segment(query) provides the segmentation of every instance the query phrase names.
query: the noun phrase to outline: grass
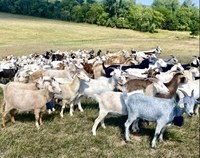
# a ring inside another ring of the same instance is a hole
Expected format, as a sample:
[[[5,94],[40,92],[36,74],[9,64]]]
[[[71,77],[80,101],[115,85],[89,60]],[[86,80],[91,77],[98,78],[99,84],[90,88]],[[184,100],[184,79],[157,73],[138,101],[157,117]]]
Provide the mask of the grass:
[[[154,48],[158,45],[163,49],[163,57],[167,57],[171,54],[175,55],[184,61],[188,54],[193,55],[198,55],[199,51],[199,37],[195,38],[191,38],[189,35],[189,32],[181,32],[173,31],[159,30],[159,33],[152,34],[150,33],[143,33],[131,30],[110,28],[93,25],[72,23],[61,21],[37,18],[33,17],[22,16],[3,13],[0,13],[0,49],[1,57],[12,54],[17,55],[21,55],[33,53],[43,53],[47,50],[51,49],[55,50],[59,49],[63,51],[69,50],[88,49],[94,48],[96,50],[101,49],[105,52],[106,50],[119,51],[123,49],[129,50],[133,48],[137,50],[148,50]]]
[[[38,131],[34,126],[34,117],[33,113],[28,114],[24,113],[16,115],[16,124],[11,124],[8,116],[7,121],[6,128],[0,128],[0,158],[24,157],[29,158],[48,157],[52,158],[57,157],[61,158],[70,157],[87,157],[91,158],[104,157],[114,158],[145,157],[181,157],[190,157],[194,158],[199,157],[199,117],[188,118],[187,116],[184,116],[185,122],[183,127],[170,126],[164,134],[164,143],[157,143],[158,149],[155,150],[150,148],[150,142],[154,136],[155,124],[149,125],[143,124],[139,134],[131,134],[132,143],[125,143],[124,138],[124,123],[126,120],[126,116],[118,116],[108,115],[105,120],[106,129],[99,127],[97,130],[97,136],[93,137],[91,131],[92,126],[98,114],[98,104],[89,99],[84,99],[82,103],[85,110],[82,114],[76,109],[73,117],[69,117],[69,107],[65,111],[63,120],[59,116],[60,106],[58,105],[55,113],[51,115],[45,113],[43,117],[44,123],[43,127]],[[191,55],[198,55],[199,51],[199,37],[195,38],[189,38],[189,32],[173,32],[161,30],[157,34],[143,33],[129,30],[101,27],[94,25],[71,23],[60,21],[0,13],[0,58],[10,54],[19,55],[23,55],[33,53],[41,53],[51,49],[55,50],[59,49],[63,51],[67,50],[88,49],[93,48],[96,50],[101,49],[104,51],[108,50],[117,51],[124,49],[130,50],[132,48],[139,50],[147,50],[153,48],[158,44],[163,50],[162,57],[167,57],[171,54],[175,55],[183,62],[187,62],[192,60]],[[2,92],[0,92],[0,100],[2,100]]]

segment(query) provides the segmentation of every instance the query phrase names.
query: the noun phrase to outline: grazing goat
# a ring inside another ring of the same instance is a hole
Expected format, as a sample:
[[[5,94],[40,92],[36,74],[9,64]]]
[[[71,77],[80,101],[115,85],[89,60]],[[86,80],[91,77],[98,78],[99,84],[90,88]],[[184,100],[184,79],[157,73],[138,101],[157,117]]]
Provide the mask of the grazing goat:
[[[127,107],[128,114],[128,118],[126,122],[125,123],[125,137],[126,141],[131,141],[129,137],[129,128],[132,123],[135,125],[135,130],[139,130],[137,129],[137,125],[138,119],[143,119],[149,121],[153,121],[157,122],[157,124],[153,140],[152,139],[151,146],[152,148],[156,148],[156,142],[157,138],[161,141],[163,141],[163,134],[167,126],[173,123],[174,118],[177,117],[182,116],[183,113],[187,113],[190,118],[193,114],[194,103],[198,101],[193,97],[193,90],[190,98],[186,93],[184,98],[182,99],[177,103],[172,99],[166,99],[149,96],[142,94],[133,94],[128,96],[126,92],[124,90],[123,94],[123,98],[125,103]],[[184,107],[181,106],[181,104],[184,104]]]

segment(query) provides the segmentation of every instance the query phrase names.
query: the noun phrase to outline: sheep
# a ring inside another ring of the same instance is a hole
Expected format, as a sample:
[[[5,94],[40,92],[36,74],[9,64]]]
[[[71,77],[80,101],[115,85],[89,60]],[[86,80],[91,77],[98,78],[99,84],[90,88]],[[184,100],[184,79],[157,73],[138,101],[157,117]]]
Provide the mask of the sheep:
[[[96,129],[99,123],[100,121],[102,126],[104,129],[105,127],[104,120],[105,116],[109,113],[116,113],[121,115],[125,115],[129,114],[127,112],[126,105],[125,105],[121,95],[123,94],[121,92],[105,91],[107,92],[97,93],[99,94],[94,94],[93,97],[99,104],[99,109],[100,109],[98,118],[96,119],[94,124],[92,128],[92,131],[93,135],[96,135]],[[156,82],[152,82],[154,83],[146,87],[146,91],[150,91],[148,90],[153,88],[150,87],[154,85],[157,90],[157,92],[162,92],[163,87],[159,85],[158,86]],[[130,93],[129,94],[129,95],[135,93],[144,93],[143,89],[139,89]],[[167,87],[164,87],[164,91],[165,89]]]
[[[187,94],[183,94],[186,95],[177,103],[172,99],[166,99],[149,96],[142,94],[137,93],[128,96],[126,91],[123,91],[123,93],[122,97],[126,105],[128,113],[128,118],[124,125],[125,125],[125,140],[127,141],[131,141],[129,137],[129,128],[131,124],[137,125],[138,119],[143,119],[149,121],[153,121],[157,122],[157,124],[153,140],[152,139],[151,146],[152,148],[156,148],[156,142],[157,138],[161,141],[163,141],[163,134],[167,126],[173,123],[174,118],[177,117],[182,116],[183,113],[187,113],[187,114],[190,118],[193,114],[193,111],[194,105],[197,101],[193,96],[193,90],[190,98]],[[137,126],[135,126],[135,130],[137,130]],[[180,105],[184,104],[183,107]]]
[[[35,124],[38,129],[39,129],[42,124],[42,114],[46,109],[46,103],[50,101],[55,93],[61,93],[61,90],[56,88],[52,83],[51,81],[50,83],[46,89],[38,90],[32,90],[18,89],[17,87],[13,87],[7,88],[9,87],[4,88],[4,99],[5,103],[3,104],[2,119],[2,126],[5,127],[5,118],[8,113],[10,113],[12,122],[15,123],[14,115],[15,111],[17,111],[22,112],[27,111],[25,112],[34,110],[35,116]]]

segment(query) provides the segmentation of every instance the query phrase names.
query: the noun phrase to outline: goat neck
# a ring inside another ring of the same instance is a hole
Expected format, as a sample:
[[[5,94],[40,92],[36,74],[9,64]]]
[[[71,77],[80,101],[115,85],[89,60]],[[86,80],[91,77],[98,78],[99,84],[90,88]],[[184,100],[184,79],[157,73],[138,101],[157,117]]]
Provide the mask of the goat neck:
[[[71,89],[74,91],[78,91],[78,90],[80,86],[80,80],[78,76],[76,74],[71,84],[70,85]]]
[[[166,83],[165,82],[165,86],[169,89],[169,94],[157,94],[156,97],[165,98],[171,98],[175,95],[180,82],[181,82],[181,75],[183,74],[178,73],[174,75],[170,82]]]
[[[45,97],[47,102],[50,102],[54,95],[54,93],[47,90],[48,89],[44,89],[42,90],[44,93],[44,97]]]

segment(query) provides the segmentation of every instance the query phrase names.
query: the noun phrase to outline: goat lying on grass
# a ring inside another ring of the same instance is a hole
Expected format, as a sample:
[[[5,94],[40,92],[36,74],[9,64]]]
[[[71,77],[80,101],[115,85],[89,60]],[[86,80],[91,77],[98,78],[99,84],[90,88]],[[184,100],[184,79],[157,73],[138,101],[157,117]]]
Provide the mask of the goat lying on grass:
[[[167,126],[173,123],[174,118],[178,116],[182,116],[183,113],[187,113],[190,118],[193,114],[193,110],[194,106],[197,101],[193,96],[193,90],[190,98],[184,91],[184,98],[180,99],[178,103],[176,104],[173,99],[168,99],[158,98],[137,93],[138,94],[133,94],[128,96],[126,91],[124,91],[123,94],[123,98],[127,108],[128,114],[128,118],[125,124],[125,137],[126,141],[130,141],[129,134],[129,128],[131,124],[135,125],[135,130],[139,130],[137,124],[138,123],[138,119],[143,119],[149,121],[153,121],[157,122],[157,124],[155,132],[154,137],[151,143],[151,147],[154,148],[156,147],[156,142],[157,138],[161,141],[163,141],[163,134]],[[182,108],[181,104],[185,104]]]

